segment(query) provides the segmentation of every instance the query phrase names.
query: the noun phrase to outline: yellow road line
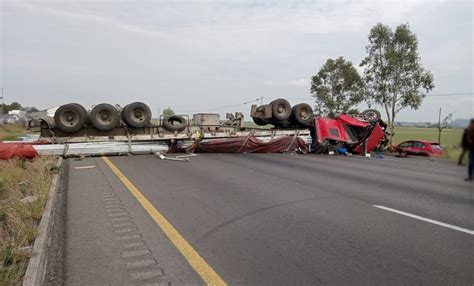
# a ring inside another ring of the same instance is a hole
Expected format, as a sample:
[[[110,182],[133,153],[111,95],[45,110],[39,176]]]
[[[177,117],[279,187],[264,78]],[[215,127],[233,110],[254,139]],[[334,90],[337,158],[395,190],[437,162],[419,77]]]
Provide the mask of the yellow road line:
[[[200,255],[171,224],[133,184],[108,158],[103,156],[102,158],[105,162],[122,182],[148,213],[151,217],[159,226],[192,267],[202,278],[208,285],[227,285],[223,280],[205,260]]]

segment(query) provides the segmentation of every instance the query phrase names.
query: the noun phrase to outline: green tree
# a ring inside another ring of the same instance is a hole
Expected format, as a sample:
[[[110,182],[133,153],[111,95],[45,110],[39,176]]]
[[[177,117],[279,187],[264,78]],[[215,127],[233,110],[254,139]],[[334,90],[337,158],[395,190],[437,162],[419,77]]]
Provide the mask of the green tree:
[[[342,56],[336,59],[328,59],[316,75],[312,77],[311,86],[311,94],[316,100],[315,112],[321,114],[325,114],[333,112],[352,112],[354,111],[353,107],[360,103],[364,100],[364,89],[363,82],[359,74],[350,61],[346,61]]]
[[[164,109],[162,113],[162,115],[166,116],[175,115],[175,114],[174,110],[169,107],[168,107]]]
[[[434,88],[433,75],[422,66],[420,57],[418,53],[418,40],[415,34],[411,32],[408,24],[400,24],[394,31],[388,26],[379,23],[371,29],[368,37],[369,43],[366,47],[367,57],[362,60],[360,66],[364,68],[364,79],[368,97],[368,105],[376,104],[382,106],[385,110],[387,117],[388,125],[390,132],[390,143],[392,143],[395,132],[394,124],[396,116],[402,109],[409,107],[416,110],[421,106],[423,99],[426,95],[423,90],[427,93]]]
[[[17,102],[14,102],[10,104],[3,104],[3,112],[6,113],[7,113],[12,110],[21,110],[22,108],[21,104]]]

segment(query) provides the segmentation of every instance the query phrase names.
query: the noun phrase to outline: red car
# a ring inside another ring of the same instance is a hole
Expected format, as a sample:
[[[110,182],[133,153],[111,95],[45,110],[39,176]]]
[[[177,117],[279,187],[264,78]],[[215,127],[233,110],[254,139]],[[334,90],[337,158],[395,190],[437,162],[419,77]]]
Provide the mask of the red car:
[[[406,141],[399,144],[395,146],[395,150],[401,154],[405,155],[415,155],[433,157],[440,157],[444,156],[444,151],[438,143],[428,141],[420,140],[409,140],[411,141]]]

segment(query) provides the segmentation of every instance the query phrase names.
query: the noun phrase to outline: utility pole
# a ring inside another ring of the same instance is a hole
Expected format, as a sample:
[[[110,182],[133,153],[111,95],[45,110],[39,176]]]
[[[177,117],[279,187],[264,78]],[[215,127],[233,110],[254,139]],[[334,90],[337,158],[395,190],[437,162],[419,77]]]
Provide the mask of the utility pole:
[[[441,123],[441,113],[442,109],[440,106],[439,112],[438,127],[439,134],[438,135],[438,144],[441,145],[441,130],[442,132]]]
[[[3,92],[4,90],[2,86],[1,91],[1,99],[0,97],[1,101],[1,105],[2,103],[0,111],[0,115],[3,115],[4,111],[4,99]]]

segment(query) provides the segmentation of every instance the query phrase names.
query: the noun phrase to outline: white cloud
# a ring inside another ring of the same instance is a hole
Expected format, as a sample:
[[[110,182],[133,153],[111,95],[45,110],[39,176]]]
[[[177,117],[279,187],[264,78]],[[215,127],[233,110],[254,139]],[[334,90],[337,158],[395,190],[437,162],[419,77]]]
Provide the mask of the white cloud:
[[[351,61],[360,72],[358,65],[365,54],[369,29],[378,22],[394,26],[408,21],[420,40],[420,55],[425,66],[434,71],[436,88],[432,93],[466,92],[472,89],[472,8],[472,3],[425,1],[377,1],[257,2],[231,2],[197,1],[175,2],[151,1],[47,1],[37,2],[2,2],[2,78],[9,90],[17,96],[16,101],[31,101],[30,105],[48,105],[54,101],[53,94],[65,95],[56,100],[78,101],[89,100],[92,105],[97,98],[113,101],[118,98],[125,101],[132,95],[137,95],[157,106],[166,105],[177,108],[187,104],[196,109],[208,107],[210,101],[218,106],[231,102],[240,102],[242,94],[249,98],[255,98],[271,90],[273,97],[284,97],[300,89],[302,97],[309,96],[309,77],[316,73],[327,58],[342,56]],[[424,106],[437,106],[448,101],[441,99],[437,102],[426,100]],[[431,116],[431,112],[421,110],[406,116]],[[466,107],[455,114],[468,114]],[[29,85],[23,85],[24,78],[29,78]]]
[[[301,78],[302,79],[297,79],[288,81],[288,86],[298,87],[307,86],[309,85],[309,80]]]
[[[29,2],[20,1],[18,2],[11,2],[19,6],[28,9],[32,9],[41,12],[53,15],[81,21],[85,21],[94,22],[100,25],[109,25],[116,28],[126,31],[140,34],[150,36],[156,36],[163,37],[166,35],[158,31],[152,30],[147,29],[142,27],[129,24],[117,20],[112,17],[108,17],[96,15],[92,13],[79,13],[63,9],[59,9],[44,5],[39,5],[39,2],[27,3]],[[59,5],[66,4],[62,2],[58,2]]]

